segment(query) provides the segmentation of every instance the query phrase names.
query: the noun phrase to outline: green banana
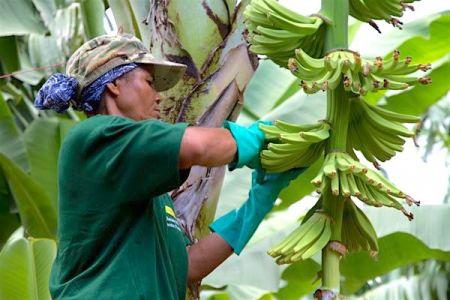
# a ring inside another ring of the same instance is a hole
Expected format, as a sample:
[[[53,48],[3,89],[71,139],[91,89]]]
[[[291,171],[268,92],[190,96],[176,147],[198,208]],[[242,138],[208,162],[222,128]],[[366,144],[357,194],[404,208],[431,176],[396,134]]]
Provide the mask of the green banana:
[[[390,142],[390,141],[379,136],[374,134],[373,137],[373,139],[377,141],[377,143],[379,143],[383,145],[383,147],[386,147],[395,152],[399,152],[403,151],[403,146],[399,144]]]
[[[316,240],[313,246],[312,246],[308,249],[301,255],[301,259],[304,260],[309,258],[319,251],[320,251],[326,246],[330,239],[331,235],[331,222],[327,221],[324,228],[322,234],[321,232],[320,238]],[[295,256],[292,258],[295,259]]]
[[[307,222],[298,227],[292,232],[281,242],[277,245],[268,250],[268,254],[273,257],[275,257],[281,255],[281,254],[286,252],[286,249],[289,249],[294,246],[297,242],[299,240],[303,237],[316,222],[320,221],[320,220],[319,216],[314,215],[310,218],[309,222]]]
[[[360,191],[361,195],[358,199],[371,206],[380,207],[383,205],[379,203],[374,200],[369,191],[365,182],[358,177],[355,177],[355,181],[359,191]]]
[[[395,134],[384,131],[381,131],[374,127],[370,124],[367,122],[363,121],[358,124],[358,125],[364,132],[369,133],[370,133],[370,137],[376,138],[382,141],[385,141],[391,144],[400,146],[404,145],[405,141],[403,138]]]
[[[337,174],[336,164],[335,160],[335,156],[336,154],[332,152],[332,153],[327,154],[323,166],[323,171],[326,176],[330,178],[335,177]]]
[[[369,170],[363,179],[370,180],[374,182],[381,183],[384,188],[385,189],[387,194],[395,196],[401,198],[406,198],[407,195],[400,190],[396,187],[388,180],[382,175],[375,171],[371,170]]]
[[[293,133],[301,131],[307,131],[314,130],[320,127],[321,126],[321,122],[316,123],[312,124],[301,124],[303,125],[294,124],[286,122],[280,120],[276,120],[275,122],[275,126],[284,131],[287,132]]]
[[[268,9],[269,7],[273,12],[278,14],[283,17],[291,20],[292,21],[298,22],[306,24],[313,24],[315,20],[313,18],[307,17],[306,17],[291,10],[282,5],[277,1],[273,0],[262,0],[261,2],[267,5]]]
[[[268,254],[273,257],[278,257],[276,256],[284,255],[284,256],[293,252],[293,248],[312,230],[316,227],[321,225],[323,222],[323,217],[318,213],[314,213],[308,221],[301,225],[284,239],[281,243],[275,246],[268,251]]]
[[[267,149],[276,154],[284,155],[285,154],[294,154],[298,152],[301,152],[307,149],[310,145],[311,144],[291,144],[285,143],[281,144],[273,143],[269,143]]]
[[[325,65],[323,59],[316,59],[308,55],[304,50],[300,49],[296,49],[295,52],[295,57],[298,62],[305,67],[311,70],[320,70],[324,69]]]
[[[357,252],[362,250],[369,251],[373,257],[378,251],[377,235],[370,221],[364,213],[355,205],[351,199],[346,199],[344,205],[344,209],[342,231],[342,242],[346,245],[349,252]]]
[[[312,184],[318,187],[320,187],[325,178],[324,177],[323,169],[322,168],[319,172],[311,181]]]
[[[320,18],[314,17],[315,21],[315,22],[311,24],[307,24],[296,21],[292,21],[272,12],[266,12],[268,20],[269,20],[277,27],[281,29],[293,31],[301,31],[306,33],[313,34],[322,23],[323,22]]]
[[[276,29],[259,25],[259,27],[258,25],[254,31],[256,32],[255,36],[259,34],[266,37],[274,39],[287,40],[298,40],[308,35],[309,34],[307,34],[303,32],[293,32],[285,30],[280,29]]]
[[[370,149],[370,147],[367,143],[371,143],[371,139],[365,140],[366,136],[362,135],[362,134],[358,128],[351,125],[349,127],[351,131],[355,149],[359,150],[367,160],[373,163],[377,162],[376,161],[376,158],[374,154]]]
[[[328,85],[328,89],[332,90],[336,88],[339,84],[341,80],[342,76],[343,61],[339,61],[337,66],[334,70],[331,76],[327,79]]]
[[[378,247],[378,242],[377,234],[372,224],[368,218],[363,212],[360,208],[353,204],[353,208],[354,210],[357,223],[362,230],[361,231],[366,238],[370,246],[372,251],[377,252],[378,252],[379,248]]]
[[[345,197],[350,197],[351,195],[350,187],[349,184],[347,174],[343,172],[339,172],[339,181],[341,194]]]
[[[302,238],[292,249],[294,252],[298,252],[302,250],[319,237],[323,230],[326,224],[327,216],[322,216],[324,217],[320,217],[320,221],[314,224],[310,229]],[[315,213],[324,215],[323,214],[317,212]]]
[[[353,174],[348,174],[346,175],[347,177],[348,183],[351,195],[357,197],[357,198],[361,197],[361,193],[357,186],[356,181]]]
[[[294,58],[290,58],[288,61],[288,67],[292,74],[299,78],[303,79],[301,80],[314,81],[319,80],[323,78],[327,75],[328,71],[324,68],[320,69],[308,69],[303,66],[299,61]]]
[[[394,112],[384,109],[383,108],[379,106],[371,105],[367,104],[367,105],[371,110],[379,115],[384,118],[390,121],[405,123],[416,123],[420,121],[420,118],[415,116],[407,115]]]
[[[288,41],[277,38],[271,38],[263,35],[255,34],[251,34],[253,35],[249,35],[249,41],[253,44],[257,44],[261,46],[275,50],[280,48],[281,47],[289,45],[293,45],[294,48],[296,45],[296,43],[292,43],[292,40]]]
[[[339,180],[340,176],[339,175],[339,171],[337,175],[332,177],[331,180],[331,189],[332,193],[334,196],[338,196],[340,191],[339,188],[340,184]]]
[[[400,123],[395,122],[385,119],[370,109],[368,107],[365,103],[365,101],[361,101],[360,104],[366,115],[366,120],[370,123],[374,125],[374,127],[378,128],[381,130],[389,132],[394,132],[399,135],[407,137],[411,137],[414,136],[414,133],[410,131]]]
[[[358,161],[354,159],[349,155],[346,153],[339,153],[337,161],[339,162],[341,158],[349,165],[350,165],[350,169],[351,173],[360,174],[358,173],[364,174],[368,172],[368,169],[362,164]]]
[[[379,75],[390,76],[398,76],[401,78],[402,75],[406,75],[414,73],[419,70],[423,71],[427,71],[431,68],[429,64],[418,64],[412,65],[410,64],[411,60],[411,58],[410,57],[406,57],[403,61],[396,60],[395,63],[390,64],[387,66],[385,65],[382,70],[378,71]]]
[[[246,8],[244,12],[245,23],[249,32],[247,39],[251,45],[249,50],[260,55],[265,55],[276,63],[283,67],[287,67],[288,59],[295,56],[294,50],[300,48],[312,56],[317,57],[321,55],[323,51],[323,37],[325,32],[322,19],[316,16],[306,17],[290,10],[274,0],[253,0]]]
[[[291,243],[295,243],[294,239],[300,239],[304,233],[305,229],[305,227],[298,226],[293,232],[292,232],[281,242],[277,245],[268,250],[268,254],[273,257],[280,255],[279,252],[285,247]]]
[[[306,167],[310,165],[323,153],[325,145],[324,141],[329,137],[329,124],[323,121],[313,124],[295,125],[280,121],[276,121],[275,125],[269,125],[261,124],[260,128],[265,134],[266,140],[270,142],[267,146],[267,150],[261,151],[261,162],[264,169],[269,172],[280,172],[294,168],[301,167]],[[300,131],[298,130],[309,129],[309,131]]]

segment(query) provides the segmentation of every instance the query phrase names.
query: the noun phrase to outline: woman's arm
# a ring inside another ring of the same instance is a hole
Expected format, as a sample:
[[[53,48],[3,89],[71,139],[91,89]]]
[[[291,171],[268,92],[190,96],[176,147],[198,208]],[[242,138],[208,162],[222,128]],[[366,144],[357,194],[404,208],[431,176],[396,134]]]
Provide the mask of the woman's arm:
[[[179,162],[179,169],[185,169],[195,165],[199,165],[209,167],[213,167],[225,165],[232,162],[237,150],[236,142],[229,130],[220,128],[187,127],[181,142]]]
[[[233,250],[228,243],[217,234],[212,232],[210,235],[203,238],[197,243],[187,248],[189,264],[188,271],[188,283],[192,283],[197,282],[206,276],[216,268],[232,254]]]
[[[295,178],[307,168],[295,169],[280,173],[264,174],[257,170],[252,173],[252,186],[249,192],[249,197],[239,209],[232,210],[219,218],[209,226],[213,233],[191,246],[188,250],[189,259],[188,280],[191,283],[198,281],[206,276],[225,260],[233,253],[240,254],[243,249],[253,235],[265,216],[272,208],[274,203],[282,189],[289,185],[291,180]]]

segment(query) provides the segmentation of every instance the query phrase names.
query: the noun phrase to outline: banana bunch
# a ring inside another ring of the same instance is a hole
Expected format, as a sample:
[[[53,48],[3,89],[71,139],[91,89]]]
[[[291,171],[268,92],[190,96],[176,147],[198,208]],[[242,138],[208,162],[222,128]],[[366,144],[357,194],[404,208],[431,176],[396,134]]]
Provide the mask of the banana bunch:
[[[365,22],[367,22],[380,32],[373,20],[384,20],[389,23],[396,27],[401,28],[402,22],[398,18],[403,16],[404,11],[407,9],[414,10],[413,6],[409,4],[420,0],[349,0],[349,9],[350,15],[359,20]]]
[[[426,71],[430,69],[430,65],[426,64],[411,64],[411,57],[407,57],[402,60],[399,59],[400,53],[395,50],[392,58],[386,61],[379,57],[374,61],[363,59],[359,53],[353,51],[340,49],[330,52],[322,59],[317,59],[310,56],[301,49],[297,49],[294,56],[288,60],[288,67],[293,74],[301,79],[301,86],[306,93],[311,94],[321,90],[334,90],[342,80],[345,91],[350,91],[356,94],[364,95],[370,91],[376,91],[385,89],[398,90],[402,90],[416,84],[426,84],[431,83],[431,79],[428,77],[407,76],[418,71]]]
[[[350,112],[350,119],[348,131],[347,150],[354,158],[353,149],[360,151],[368,161],[376,164],[378,160],[383,162],[392,158],[397,152],[401,152],[406,138],[414,136],[414,132],[406,128],[402,123],[418,123],[420,118],[413,116],[396,113],[377,106],[370,105],[361,97],[349,98],[351,103]]]
[[[356,206],[351,199],[347,198],[346,197],[344,205],[343,221],[341,235],[341,241],[347,247],[347,251],[350,253],[362,251],[368,251],[374,257],[378,252],[378,241],[376,231],[368,218],[361,209]]]
[[[378,207],[384,206],[395,208],[403,212],[411,221],[413,217],[411,213],[406,211],[400,201],[404,199],[409,206],[413,204],[419,205],[420,203],[397,188],[382,175],[375,171],[367,168],[348,154],[343,152],[331,152],[326,156],[321,170],[311,182],[313,184],[318,187],[317,193],[322,193],[330,187],[331,193],[335,196],[341,195],[346,198],[355,197],[368,205]]]
[[[322,57],[323,53],[325,28],[322,19],[316,16],[307,17],[297,13],[285,7],[275,0],[253,0],[246,8],[244,14],[245,22],[249,32],[248,40],[251,45],[250,50],[255,53],[260,55],[264,55],[282,67],[286,67],[288,59],[294,55],[294,49],[301,48],[314,57]]]
[[[323,152],[325,147],[324,141],[328,139],[330,126],[324,120],[315,124],[298,125],[292,124],[277,120],[274,125],[267,125],[261,124],[260,128],[265,134],[266,140],[270,142],[267,146],[267,150],[261,151],[261,163],[263,168],[269,172],[282,172],[293,168],[304,167],[308,166],[318,159]]]
[[[279,244],[268,250],[268,254],[276,259],[276,264],[285,264],[307,259],[325,247],[329,241],[331,236],[331,217],[324,212],[319,210],[317,210],[313,215],[290,234]]]

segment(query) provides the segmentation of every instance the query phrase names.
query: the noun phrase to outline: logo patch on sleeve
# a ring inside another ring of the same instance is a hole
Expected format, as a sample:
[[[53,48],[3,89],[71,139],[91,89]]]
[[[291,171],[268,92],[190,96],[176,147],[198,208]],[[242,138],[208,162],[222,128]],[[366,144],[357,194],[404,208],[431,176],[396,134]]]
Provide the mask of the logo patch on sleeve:
[[[175,214],[172,208],[168,206],[165,206],[166,217],[167,225],[168,227],[176,229],[182,232],[182,231],[179,224]]]
[[[175,218],[176,218],[176,216],[172,208],[166,205],[165,208],[166,213],[170,215]]]

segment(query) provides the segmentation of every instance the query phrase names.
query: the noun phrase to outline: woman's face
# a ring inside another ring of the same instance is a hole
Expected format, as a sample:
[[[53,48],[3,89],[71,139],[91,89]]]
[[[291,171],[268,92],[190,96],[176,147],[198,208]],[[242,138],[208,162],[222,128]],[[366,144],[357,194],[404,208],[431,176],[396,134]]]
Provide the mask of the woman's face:
[[[151,66],[140,66],[135,69],[118,78],[115,82],[118,92],[115,98],[115,102],[118,108],[123,115],[136,121],[160,117],[160,113],[159,104],[161,100],[159,93],[155,90],[153,85],[154,79],[151,70]]]

